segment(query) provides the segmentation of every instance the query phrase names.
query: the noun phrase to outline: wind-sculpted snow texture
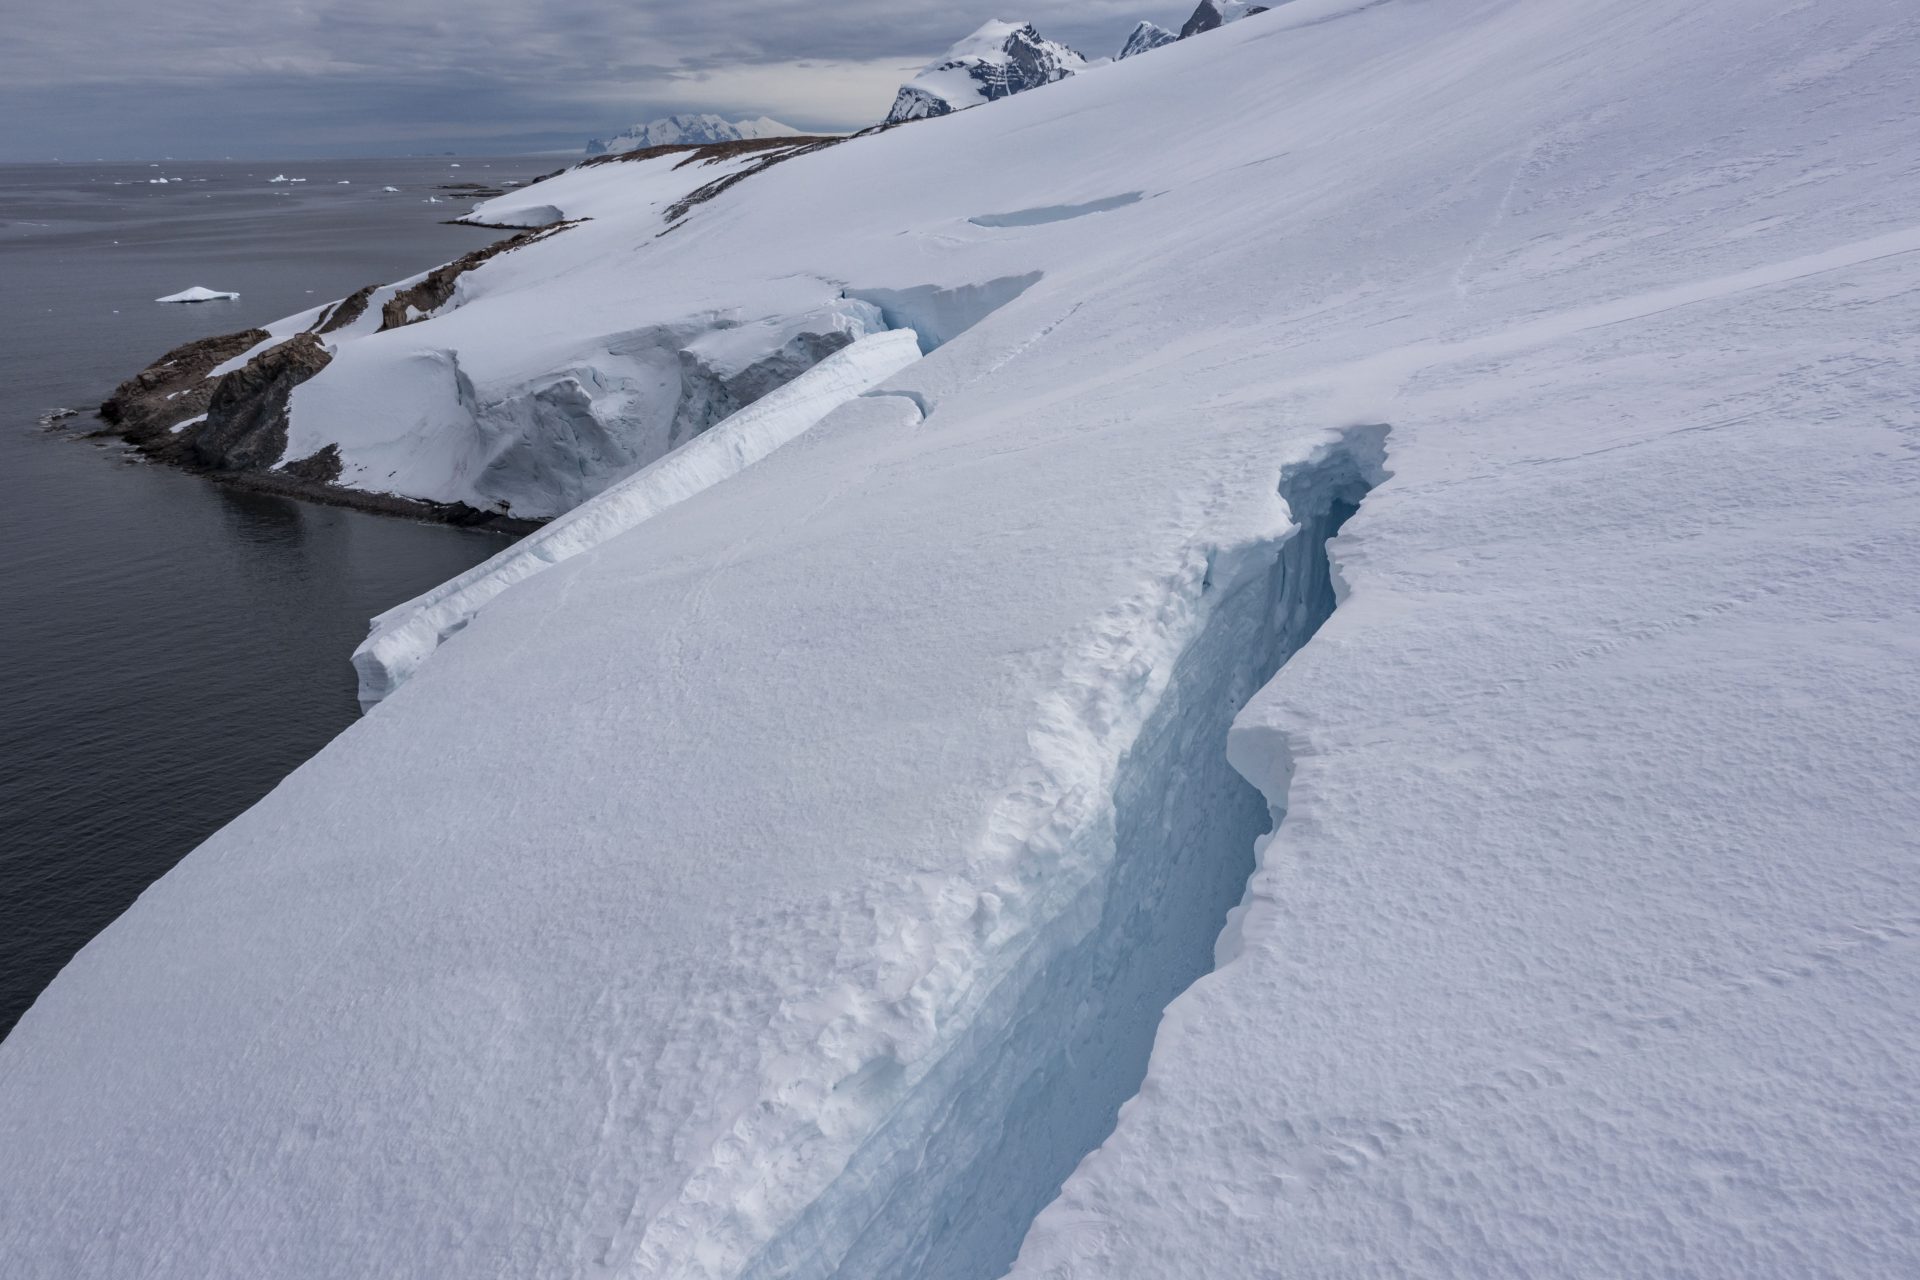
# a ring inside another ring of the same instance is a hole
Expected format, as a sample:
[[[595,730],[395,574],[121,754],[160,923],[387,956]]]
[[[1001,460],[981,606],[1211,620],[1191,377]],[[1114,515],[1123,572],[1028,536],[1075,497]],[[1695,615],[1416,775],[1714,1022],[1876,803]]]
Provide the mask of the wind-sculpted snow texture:
[[[753,463],[496,594],[359,724],[184,861],[72,962],[0,1049],[0,1253],[9,1277],[450,1275],[1095,1280],[1419,1276],[1920,1274],[1920,1058],[1914,705],[1920,701],[1920,470],[1910,348],[1920,317],[1919,17],[1876,0],[1643,3],[1298,1],[1009,101],[803,154],[718,193],[661,239],[659,212],[708,177],[651,159],[575,171],[512,198],[590,220],[484,264],[432,319],[348,341],[293,397],[293,436],[314,393],[372,420],[404,342],[451,352],[482,404],[614,351],[601,337],[717,318],[716,335],[832,312],[926,354]],[[1131,191],[1142,198],[1086,216],[978,225],[976,217],[1081,208]]]

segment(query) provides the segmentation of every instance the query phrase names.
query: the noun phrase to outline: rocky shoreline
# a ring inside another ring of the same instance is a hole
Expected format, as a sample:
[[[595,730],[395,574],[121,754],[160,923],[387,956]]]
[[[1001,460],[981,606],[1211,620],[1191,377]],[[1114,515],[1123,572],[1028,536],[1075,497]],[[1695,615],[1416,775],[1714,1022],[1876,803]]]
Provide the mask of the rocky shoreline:
[[[457,503],[441,503],[340,486],[341,461],[335,445],[305,458],[286,460],[288,409],[293,390],[325,368],[332,358],[323,338],[363,318],[379,285],[368,285],[323,311],[311,326],[276,343],[268,330],[258,328],[198,339],[169,351],[114,389],[97,409],[102,425],[94,434],[118,436],[147,457],[238,488],[371,512],[515,534],[529,533],[546,522]],[[380,314],[381,332],[416,322],[450,299],[459,276],[492,258],[567,228],[570,222],[512,235],[433,270],[383,303]],[[217,372],[253,351],[244,364]]]

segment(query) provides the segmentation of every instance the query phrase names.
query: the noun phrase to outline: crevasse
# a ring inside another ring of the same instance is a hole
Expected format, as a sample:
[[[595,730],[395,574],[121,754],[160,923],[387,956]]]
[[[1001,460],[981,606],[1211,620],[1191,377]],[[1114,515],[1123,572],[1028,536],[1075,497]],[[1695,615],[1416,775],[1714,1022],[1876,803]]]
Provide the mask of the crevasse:
[[[1051,916],[1040,920],[969,1021],[818,1197],[759,1251],[741,1274],[755,1279],[882,1276],[928,1280],[993,1280],[1011,1265],[1028,1225],[1080,1160],[1110,1134],[1120,1107],[1140,1087],[1162,1009],[1213,966],[1216,942],[1252,871],[1256,843],[1282,818],[1287,763],[1271,751],[1227,748],[1233,717],[1335,610],[1336,593],[1326,545],[1384,473],[1386,426],[1349,427],[1305,461],[1284,469],[1279,486],[1293,526],[1267,539],[1221,551],[1194,585],[1197,623],[1114,775],[1110,807],[1091,838],[1102,845],[1095,872]],[[1274,773],[1249,780],[1234,764]]]

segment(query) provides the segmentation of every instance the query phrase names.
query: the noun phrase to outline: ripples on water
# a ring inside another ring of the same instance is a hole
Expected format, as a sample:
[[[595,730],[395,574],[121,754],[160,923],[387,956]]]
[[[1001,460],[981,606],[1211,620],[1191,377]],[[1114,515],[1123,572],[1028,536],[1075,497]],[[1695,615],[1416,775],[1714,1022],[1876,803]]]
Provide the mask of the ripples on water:
[[[197,337],[249,327],[458,256],[500,233],[439,225],[468,206],[438,189],[443,182],[523,179],[559,167],[553,158],[463,159],[455,170],[443,159],[234,164],[0,166],[0,550],[0,1036],[73,953],[199,841],[251,804],[357,716],[349,654],[372,615],[473,565],[504,545],[499,537],[232,491],[79,438],[109,388],[170,347]],[[150,300],[197,284],[242,293],[238,302],[163,307]],[[39,420],[60,405],[84,410],[49,429]],[[267,183],[277,173],[310,178],[304,185]]]

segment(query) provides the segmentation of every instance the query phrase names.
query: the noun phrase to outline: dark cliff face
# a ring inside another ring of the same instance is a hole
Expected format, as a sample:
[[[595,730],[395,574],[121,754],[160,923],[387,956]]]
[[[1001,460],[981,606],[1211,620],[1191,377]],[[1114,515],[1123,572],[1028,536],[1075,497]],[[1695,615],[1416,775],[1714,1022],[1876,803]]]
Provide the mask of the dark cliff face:
[[[212,394],[205,423],[192,435],[192,457],[199,465],[218,471],[265,471],[279,463],[287,448],[288,405],[294,389],[326,367],[332,356],[313,334],[304,332],[261,353],[240,369],[223,376]]]
[[[171,428],[206,413],[216,385],[207,375],[214,369],[270,338],[265,329],[254,329],[196,340],[167,352],[147,368],[119,385],[100,407],[100,416],[130,442],[147,447],[170,442]]]
[[[1221,27],[1229,21],[1227,4],[1220,0],[1201,0],[1200,4],[1180,30],[1179,38],[1183,39]],[[1255,5],[1246,8],[1236,16],[1247,17],[1269,11],[1266,7]]]

